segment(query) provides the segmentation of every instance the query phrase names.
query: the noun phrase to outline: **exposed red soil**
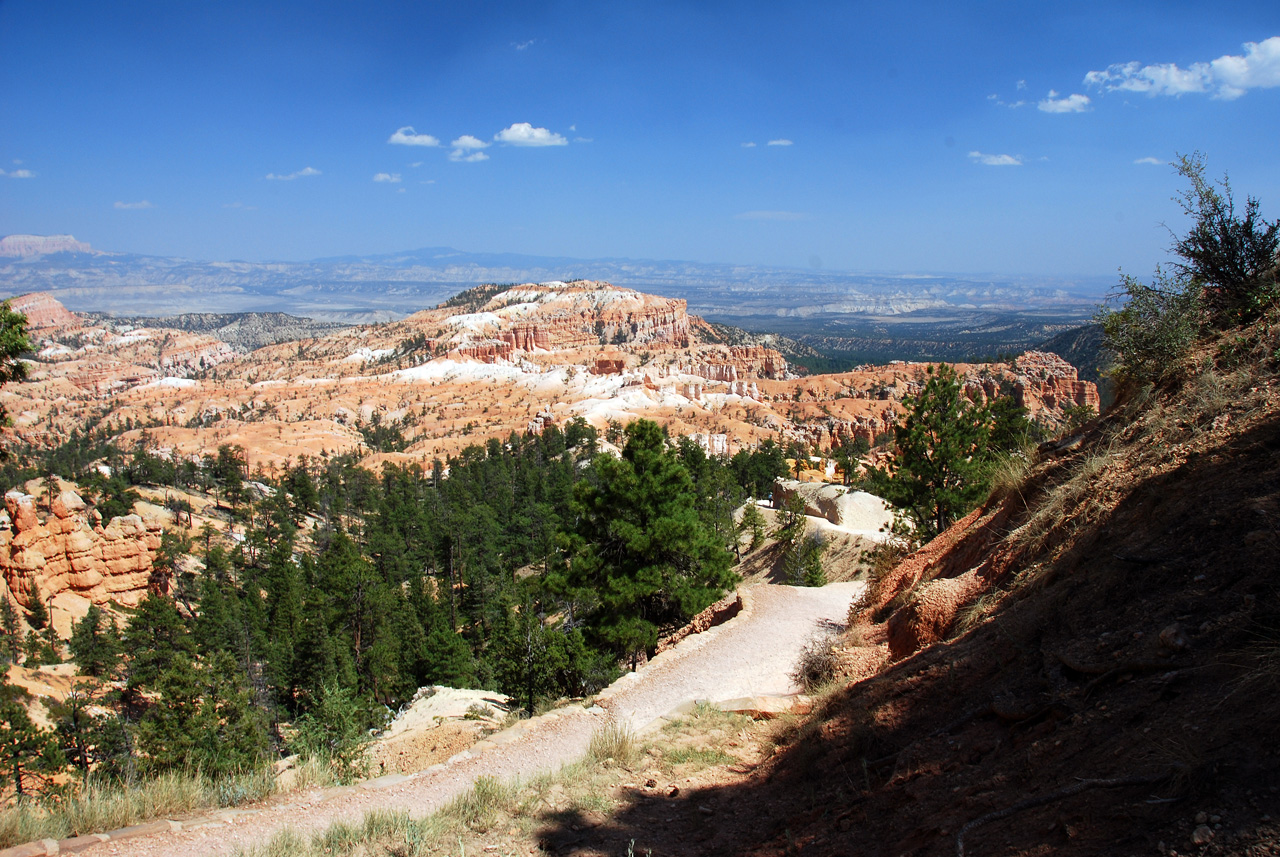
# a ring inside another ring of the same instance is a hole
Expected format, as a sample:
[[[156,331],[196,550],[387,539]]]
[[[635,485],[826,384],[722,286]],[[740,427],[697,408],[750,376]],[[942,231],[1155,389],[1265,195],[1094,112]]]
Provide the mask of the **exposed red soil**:
[[[1196,383],[1094,424],[1080,446],[1039,465],[1019,494],[979,512],[885,579],[875,606],[885,607],[901,589],[927,579],[917,595],[936,584],[955,597],[905,605],[884,623],[860,625],[849,661],[874,662],[910,616],[919,632],[891,666],[828,697],[811,718],[784,735],[782,748],[753,771],[722,770],[714,780],[669,797],[632,800],[609,821],[565,839],[547,835],[563,852],[613,855],[633,839],[635,854],[751,854],[956,855],[962,830],[964,855],[1280,854],[1280,458],[1280,384],[1270,363],[1230,377],[1226,394],[1207,406]],[[1027,524],[1040,508],[1069,495],[1045,532]],[[1062,494],[1074,473],[1091,472],[1084,491]],[[965,634],[956,619],[986,596]]]

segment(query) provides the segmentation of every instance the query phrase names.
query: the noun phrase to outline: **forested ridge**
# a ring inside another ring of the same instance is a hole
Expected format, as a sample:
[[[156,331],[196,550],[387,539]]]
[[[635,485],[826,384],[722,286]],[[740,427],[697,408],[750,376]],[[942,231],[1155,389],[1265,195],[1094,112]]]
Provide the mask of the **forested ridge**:
[[[242,450],[225,446],[200,461],[175,461],[144,442],[128,453],[91,431],[45,453],[29,450],[6,463],[6,483],[56,475],[77,481],[104,515],[126,513],[143,485],[175,488],[170,506],[180,522],[191,511],[182,491],[212,492],[229,529],[175,527],[165,532],[150,593],[118,626],[96,607],[76,625],[67,646],[81,673],[96,678],[73,703],[55,712],[57,737],[29,728],[29,749],[7,765],[7,777],[35,790],[65,763],[94,777],[128,779],[181,768],[229,774],[290,750],[344,759],[346,750],[424,685],[501,689],[531,709],[542,700],[590,695],[655,645],[659,632],[677,627],[736,585],[732,566],[740,533],[732,513],[748,494],[763,493],[787,467],[782,448],[770,443],[727,459],[709,457],[687,438],[672,442],[658,425],[644,420],[608,429],[622,455],[598,454],[599,434],[582,419],[536,434],[491,441],[431,467],[385,465],[379,474],[362,467],[354,455],[300,459],[274,475],[248,472]],[[4,652],[31,665],[60,660],[63,647],[44,617],[27,617],[38,629],[22,639],[15,614],[7,617]]]

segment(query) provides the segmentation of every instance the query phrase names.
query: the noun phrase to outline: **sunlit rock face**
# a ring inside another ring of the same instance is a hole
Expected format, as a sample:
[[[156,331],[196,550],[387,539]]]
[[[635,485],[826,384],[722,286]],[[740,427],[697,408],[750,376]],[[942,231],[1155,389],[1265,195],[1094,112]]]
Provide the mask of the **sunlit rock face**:
[[[372,468],[387,462],[424,464],[456,454],[466,446],[584,419],[601,430],[642,417],[658,420],[674,436],[705,435],[730,454],[769,439],[826,451],[846,439],[873,440],[893,430],[906,398],[920,389],[924,364],[899,363],[822,376],[799,376],[777,350],[757,344],[724,345],[705,322],[687,314],[685,302],[594,282],[581,281],[484,287],[395,322],[341,328],[319,337],[287,341],[246,352],[208,335],[163,328],[91,321],[69,312],[46,294],[14,299],[32,309],[34,353],[27,382],[0,388],[0,399],[14,422],[8,433],[27,443],[55,445],[93,415],[115,431],[126,448],[142,441],[168,455],[197,459],[224,444],[243,446],[251,467],[278,468],[299,458],[355,452]],[[1096,389],[1056,355],[1028,354],[1014,364],[956,365],[970,397],[985,399],[1009,389],[1038,418],[1054,425],[1070,405],[1097,403]],[[403,440],[370,448],[373,425],[392,426]]]
[[[66,490],[51,499],[48,514],[41,520],[34,497],[16,490],[8,492],[3,500],[12,528],[0,530],[0,572],[11,596],[24,608],[30,608],[33,596],[47,601],[67,591],[98,604],[113,602],[134,606],[157,581],[153,580],[153,560],[160,543],[163,521],[158,517],[144,517],[134,514],[113,518],[104,525],[95,511],[89,510],[80,495]]]

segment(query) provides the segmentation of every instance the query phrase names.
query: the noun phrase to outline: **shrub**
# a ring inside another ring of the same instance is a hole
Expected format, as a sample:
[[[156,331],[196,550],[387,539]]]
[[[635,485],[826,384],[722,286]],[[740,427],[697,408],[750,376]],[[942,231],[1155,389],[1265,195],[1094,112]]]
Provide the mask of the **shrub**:
[[[1200,289],[1189,279],[1172,276],[1158,266],[1152,283],[1148,284],[1127,275],[1122,276],[1119,293],[1113,297],[1125,305],[1120,310],[1101,309],[1096,319],[1102,326],[1105,347],[1116,356],[1111,372],[1121,380],[1138,384],[1159,382],[1179,369],[1183,359],[1198,336],[1202,315]]]
[[[833,647],[833,640],[829,635],[823,635],[813,639],[805,646],[795,667],[790,676],[793,680],[807,692],[811,692],[830,682],[835,678],[838,662]]]
[[[1194,218],[1194,224],[1188,233],[1175,241],[1172,250],[1184,261],[1175,263],[1175,271],[1202,289],[1204,303],[1215,327],[1225,329],[1253,321],[1280,298],[1280,285],[1277,281],[1277,253],[1280,248],[1280,221],[1268,222],[1259,215],[1259,201],[1253,197],[1247,197],[1243,217],[1237,214],[1229,181],[1225,176],[1217,185],[1205,178],[1205,160],[1198,151],[1190,155],[1180,156],[1175,168],[1192,186],[1175,197],[1187,215]]]

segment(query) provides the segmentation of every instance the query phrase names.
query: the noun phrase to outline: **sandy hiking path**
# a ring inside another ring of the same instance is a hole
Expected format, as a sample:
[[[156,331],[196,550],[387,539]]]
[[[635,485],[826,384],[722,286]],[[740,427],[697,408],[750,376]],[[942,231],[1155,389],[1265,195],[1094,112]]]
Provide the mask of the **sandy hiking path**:
[[[747,696],[782,695],[798,691],[789,675],[802,648],[817,634],[843,627],[849,604],[862,587],[862,583],[836,583],[817,589],[761,584],[744,589],[744,611],[726,623],[690,637],[602,693],[597,707],[568,706],[496,734],[443,764],[410,775],[392,774],[351,787],[298,792],[279,797],[260,807],[225,810],[183,824],[181,830],[103,844],[91,852],[160,857],[227,854],[263,842],[285,827],[306,835],[338,820],[355,821],[371,810],[398,810],[424,816],[471,787],[479,776],[492,776],[501,780],[526,779],[578,759],[586,752],[592,733],[611,717],[640,730],[684,703],[699,700],[716,702]]]

